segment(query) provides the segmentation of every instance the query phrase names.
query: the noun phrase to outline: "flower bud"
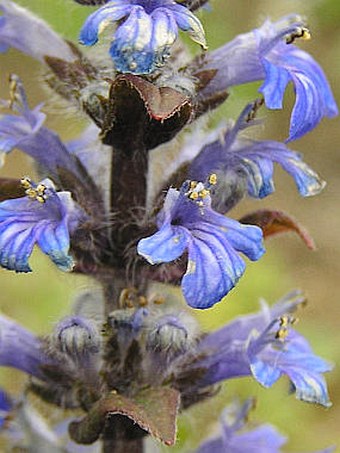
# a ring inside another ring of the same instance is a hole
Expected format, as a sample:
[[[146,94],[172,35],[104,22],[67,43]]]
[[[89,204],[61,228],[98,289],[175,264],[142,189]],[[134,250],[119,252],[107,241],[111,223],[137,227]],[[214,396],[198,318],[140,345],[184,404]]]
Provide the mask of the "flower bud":
[[[94,324],[87,319],[76,316],[72,316],[63,319],[55,328],[54,335],[55,344],[60,351],[65,353],[73,358],[79,358],[99,352],[100,344],[100,336]]]

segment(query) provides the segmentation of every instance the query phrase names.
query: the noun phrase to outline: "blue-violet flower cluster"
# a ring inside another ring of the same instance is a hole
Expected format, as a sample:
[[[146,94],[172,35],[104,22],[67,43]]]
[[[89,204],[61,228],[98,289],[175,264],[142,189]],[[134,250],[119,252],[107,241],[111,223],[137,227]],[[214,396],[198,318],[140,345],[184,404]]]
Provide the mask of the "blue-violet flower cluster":
[[[295,230],[309,245],[314,243],[298,222],[284,212],[264,208],[238,218],[230,211],[247,196],[259,201],[275,192],[274,163],[292,176],[301,197],[318,195],[326,184],[297,151],[286,145],[314,129],[324,117],[336,117],[338,109],[325,74],[315,59],[297,45],[311,35],[300,16],[289,16],[240,35],[216,49],[208,50],[204,29],[196,14],[207,2],[203,0],[77,0],[69,13],[71,23],[80,11],[93,6],[79,33],[79,43],[69,42],[52,30],[48,24],[11,0],[0,0],[0,54],[13,49],[37,60],[42,69],[38,78],[48,91],[46,103],[32,104],[30,89],[26,92],[20,75],[10,74],[8,99],[0,100],[0,161],[6,170],[6,160],[14,158],[12,151],[19,150],[33,159],[33,176],[0,177],[0,267],[17,272],[31,272],[30,259],[35,245],[60,269],[91,277],[90,289],[76,295],[70,314],[53,323],[52,331],[40,337],[4,315],[0,315],[0,365],[25,373],[28,377],[22,393],[0,389],[0,428],[10,448],[20,451],[74,453],[159,451],[152,439],[171,447],[177,441],[177,416],[185,410],[215,396],[224,381],[246,377],[269,389],[284,375],[297,399],[327,407],[331,405],[325,377],[333,365],[314,353],[310,344],[295,328],[295,312],[306,300],[299,291],[292,292],[272,306],[262,303],[259,312],[239,316],[213,331],[203,333],[192,315],[193,309],[205,310],[219,303],[228,311],[227,295],[238,283],[250,261],[259,261],[265,252],[264,241],[270,235]],[[254,427],[245,421],[254,401],[230,404],[222,414],[220,436],[196,440],[196,453],[245,452],[278,453],[287,439],[268,423]],[[295,98],[286,142],[253,138],[261,109],[282,109],[287,84],[293,83]],[[208,131],[208,119],[216,108],[227,101],[230,87],[258,81],[262,84],[235,120],[226,118],[218,128]],[[65,106],[78,123],[86,121],[82,134],[67,141],[46,125],[48,117],[57,114],[53,102]],[[193,58],[180,38],[182,31],[202,47]],[[50,421],[42,413],[54,412]],[[39,411],[45,402],[50,410]],[[95,45],[96,52],[85,49]]]

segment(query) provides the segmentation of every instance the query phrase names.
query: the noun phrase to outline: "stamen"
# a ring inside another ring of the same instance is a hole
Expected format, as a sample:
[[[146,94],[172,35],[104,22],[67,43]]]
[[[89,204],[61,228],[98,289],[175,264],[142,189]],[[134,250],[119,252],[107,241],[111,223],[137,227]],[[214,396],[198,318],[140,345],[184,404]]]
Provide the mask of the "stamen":
[[[291,44],[298,38],[305,40],[309,40],[311,39],[311,35],[309,29],[305,27],[300,27],[286,37],[286,44]]]
[[[214,185],[218,184],[217,183],[217,175],[214,173],[213,173],[209,176],[208,180],[209,184]]]
[[[136,302],[138,297],[136,288],[125,288],[121,291],[119,299],[119,306],[123,308],[134,308]]]
[[[17,89],[18,85],[17,80],[13,75],[10,75],[9,80],[9,97],[10,95],[9,104],[9,108],[12,109],[16,101],[18,101],[18,96]]]
[[[284,327],[281,327],[276,333],[275,338],[281,341],[284,341],[286,338],[288,334],[288,329]]]
[[[31,181],[29,177],[25,177],[23,178],[22,178],[20,182],[22,186],[24,189],[28,189],[31,188]]]
[[[40,184],[36,185],[31,181],[29,177],[23,177],[20,182],[22,186],[25,190],[25,193],[29,198],[34,199],[40,203],[45,203],[48,197],[46,192],[47,188],[44,184]]]
[[[138,301],[138,303],[140,307],[144,307],[148,305],[148,301],[146,297],[144,296],[139,296]]]
[[[161,305],[165,303],[165,298],[160,296],[158,296],[153,299],[153,304],[157,305]]]
[[[279,319],[279,324],[280,326],[278,330],[275,335],[275,338],[280,340],[283,341],[285,340],[289,332],[289,326],[294,324],[299,320],[293,316],[285,315]]]
[[[185,194],[189,199],[194,201],[201,207],[205,206],[203,201],[206,197],[210,195],[210,187],[217,183],[217,174],[211,174],[205,183],[196,181],[189,181],[189,190]]]
[[[259,110],[264,103],[264,98],[259,98],[254,101],[252,108],[245,119],[245,123],[249,123],[255,120],[256,117]]]

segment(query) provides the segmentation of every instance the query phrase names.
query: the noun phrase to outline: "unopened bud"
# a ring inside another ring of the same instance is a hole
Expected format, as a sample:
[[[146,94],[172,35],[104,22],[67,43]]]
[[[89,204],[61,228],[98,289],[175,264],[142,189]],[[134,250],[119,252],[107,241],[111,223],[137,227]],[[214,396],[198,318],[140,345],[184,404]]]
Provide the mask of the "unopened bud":
[[[100,336],[94,324],[90,320],[76,316],[63,319],[56,327],[54,333],[54,338],[59,350],[74,358],[85,356],[89,354],[93,354],[98,352],[100,347]]]
[[[188,345],[188,330],[175,315],[167,315],[157,321],[155,327],[150,332],[148,338],[148,349],[160,351],[171,351],[175,353],[186,350]]]

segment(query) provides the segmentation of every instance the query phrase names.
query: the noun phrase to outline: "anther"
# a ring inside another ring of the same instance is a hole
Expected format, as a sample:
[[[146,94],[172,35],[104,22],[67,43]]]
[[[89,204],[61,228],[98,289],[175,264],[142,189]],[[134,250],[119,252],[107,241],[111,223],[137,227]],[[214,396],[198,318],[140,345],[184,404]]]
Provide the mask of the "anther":
[[[29,198],[37,200],[39,203],[43,203],[47,200],[47,196],[46,192],[47,188],[45,185],[41,184],[35,187],[35,184],[27,177],[23,177],[20,182],[22,186],[25,190],[25,193]]]
[[[161,297],[155,297],[157,298],[153,299],[153,303],[156,305],[161,305],[165,303],[165,298]]]
[[[190,181],[190,190],[193,190],[197,187],[198,183],[197,181]]]
[[[305,40],[307,40],[311,39],[311,35],[309,30],[305,27],[300,27],[286,37],[286,44],[291,44],[298,38]]]
[[[212,173],[209,177],[208,182],[210,183],[208,184],[215,185],[217,184],[217,175],[214,173]]]
[[[281,327],[276,333],[275,338],[280,340],[283,341],[285,340],[288,334],[288,329],[284,327]]]
[[[17,83],[17,78],[12,75],[10,75],[9,80],[9,93],[10,97],[9,104],[9,108],[12,109],[13,105],[17,100],[18,98],[17,91],[18,81]]]
[[[199,194],[196,192],[191,192],[189,196],[190,199],[195,200],[199,197]]]
[[[32,184],[31,186],[31,181],[29,177],[25,177],[20,180],[20,182],[21,184],[24,189],[28,189],[31,188]]]
[[[136,288],[125,288],[121,291],[119,299],[119,306],[123,308],[133,308],[135,305],[136,300],[137,302],[137,292]]]
[[[144,307],[148,305],[148,302],[146,297],[144,296],[139,296],[138,301],[139,306]]]

